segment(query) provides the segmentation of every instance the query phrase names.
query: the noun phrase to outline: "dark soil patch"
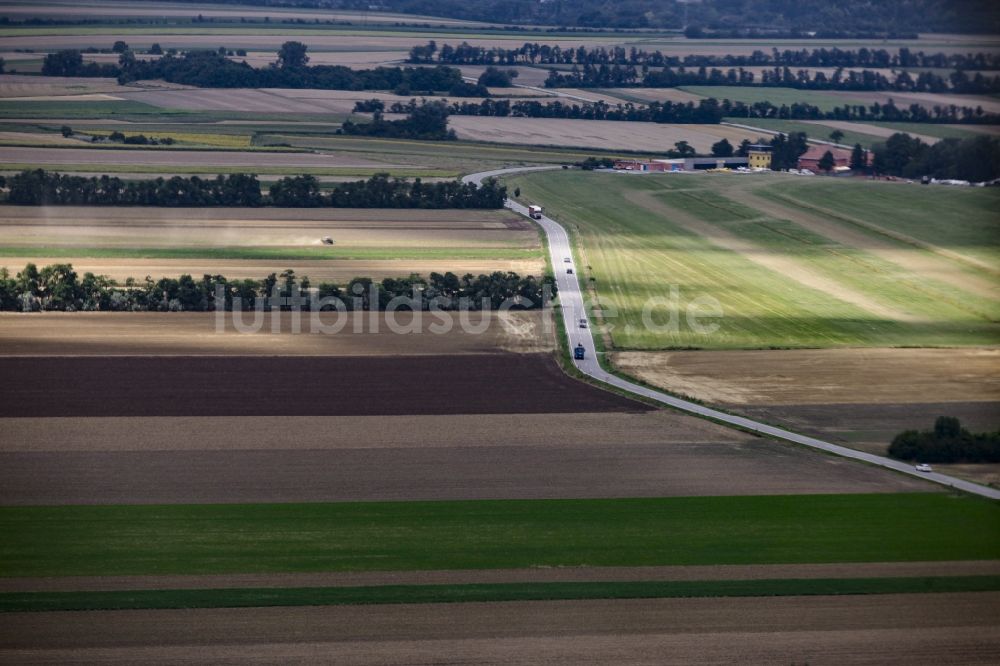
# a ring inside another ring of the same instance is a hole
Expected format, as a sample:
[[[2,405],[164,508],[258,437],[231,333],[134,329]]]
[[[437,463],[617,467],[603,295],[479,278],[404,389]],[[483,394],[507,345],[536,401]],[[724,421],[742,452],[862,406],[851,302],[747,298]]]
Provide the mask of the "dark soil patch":
[[[100,357],[0,358],[0,417],[165,416],[224,416],[269,415],[279,416],[556,413],[608,411],[645,411],[649,407],[566,377],[549,354],[492,354],[456,356],[348,357]]]

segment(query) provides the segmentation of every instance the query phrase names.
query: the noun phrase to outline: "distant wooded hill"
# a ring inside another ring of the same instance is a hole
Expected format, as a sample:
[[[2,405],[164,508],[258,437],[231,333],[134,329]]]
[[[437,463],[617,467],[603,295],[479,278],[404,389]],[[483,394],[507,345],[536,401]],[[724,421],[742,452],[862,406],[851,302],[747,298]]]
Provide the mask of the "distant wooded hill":
[[[765,0],[536,0],[385,0],[373,4],[370,0],[227,0],[231,4],[248,4],[281,7],[289,6],[369,10],[374,6],[389,11],[508,24],[543,25],[598,28],[621,28],[706,29],[728,33],[753,29],[761,31],[816,31],[826,33],[894,33],[937,32],[1000,33],[1000,4],[992,0]]]

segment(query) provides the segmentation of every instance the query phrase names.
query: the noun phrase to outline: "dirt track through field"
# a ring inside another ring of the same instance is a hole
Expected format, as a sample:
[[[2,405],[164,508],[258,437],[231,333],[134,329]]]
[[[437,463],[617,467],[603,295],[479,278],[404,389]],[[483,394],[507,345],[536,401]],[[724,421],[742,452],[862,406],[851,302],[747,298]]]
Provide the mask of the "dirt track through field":
[[[109,416],[317,416],[356,415],[561,413],[588,411],[645,411],[647,406],[568,378],[549,354],[483,354],[460,356],[334,357],[79,357],[0,357],[0,417]]]
[[[1000,560],[979,561],[895,562],[752,565],[714,565],[623,567],[560,567],[554,568],[308,573],[266,574],[123,576],[82,576],[35,578],[0,578],[0,593],[54,591],[94,591],[117,590],[334,587],[393,585],[432,585],[559,582],[756,580],[895,577],[1000,575]]]
[[[625,194],[627,199],[646,209],[668,218],[672,222],[705,239],[718,247],[737,254],[750,261],[795,281],[804,286],[827,294],[837,299],[854,305],[878,317],[900,321],[923,321],[910,314],[876,301],[823,275],[816,273],[785,255],[772,252],[749,241],[743,239],[719,226],[704,222],[684,211],[665,203],[650,193],[637,191]]]
[[[745,203],[762,212],[778,219],[788,220],[812,232],[845,246],[865,251],[914,273],[936,279],[987,298],[997,298],[998,290],[995,283],[959,269],[944,257],[935,256],[882,236],[827,219],[818,214],[811,213],[773,200],[753,190],[748,189],[740,194],[745,198]],[[962,255],[963,259],[973,260]]]
[[[322,607],[32,613],[6,613],[0,629],[0,660],[22,663],[175,663],[192,660],[226,664],[265,663],[329,663],[332,654],[342,664],[482,663],[507,664],[567,663],[578,664],[637,663],[651,664],[734,663],[887,664],[993,664],[1000,649],[999,593],[877,595],[873,596],[555,601]]]

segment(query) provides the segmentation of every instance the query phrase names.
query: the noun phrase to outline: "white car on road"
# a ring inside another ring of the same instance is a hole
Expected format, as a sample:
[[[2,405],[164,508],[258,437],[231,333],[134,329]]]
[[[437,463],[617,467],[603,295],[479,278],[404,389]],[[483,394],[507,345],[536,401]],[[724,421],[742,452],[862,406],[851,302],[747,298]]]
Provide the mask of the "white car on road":
[[[919,472],[933,472],[932,467],[928,464],[922,463],[916,465],[915,469]]]

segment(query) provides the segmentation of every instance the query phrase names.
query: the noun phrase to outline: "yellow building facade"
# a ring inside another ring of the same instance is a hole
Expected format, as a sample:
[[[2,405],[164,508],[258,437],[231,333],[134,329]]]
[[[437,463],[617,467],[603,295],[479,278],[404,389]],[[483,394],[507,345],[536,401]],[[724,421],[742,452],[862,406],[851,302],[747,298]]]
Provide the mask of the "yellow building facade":
[[[751,168],[757,168],[770,169],[771,165],[771,150],[770,146],[753,145],[749,147],[748,154],[748,166]]]

